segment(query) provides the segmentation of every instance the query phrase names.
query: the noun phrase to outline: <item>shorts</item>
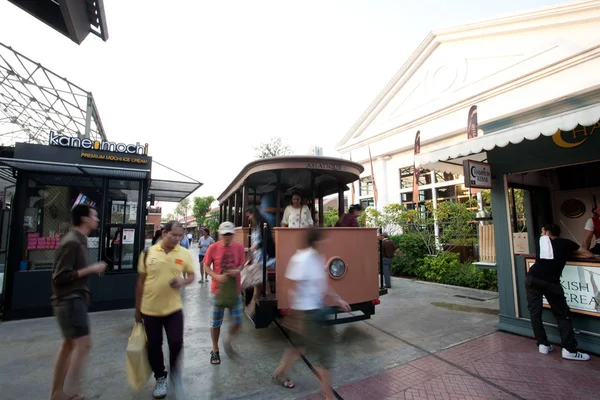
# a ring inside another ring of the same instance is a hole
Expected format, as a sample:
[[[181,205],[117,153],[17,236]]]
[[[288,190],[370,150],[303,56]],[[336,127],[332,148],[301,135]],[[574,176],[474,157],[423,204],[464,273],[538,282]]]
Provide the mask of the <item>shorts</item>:
[[[215,294],[211,293],[209,298],[212,306],[210,325],[211,328],[218,328],[222,325],[224,314],[224,308],[217,305],[216,302]],[[243,307],[243,303],[241,294],[238,294],[236,304],[234,308],[230,309],[231,321],[233,325],[242,324]]]
[[[202,267],[203,260],[205,256],[204,254],[199,254],[199,260],[201,269]]]
[[[86,336],[90,334],[90,325],[88,313],[88,307],[83,297],[75,295],[71,297],[62,299],[54,307],[54,315],[55,315],[63,336],[66,339],[74,339]]]
[[[294,311],[290,317],[300,319],[294,325],[301,330],[290,330],[292,341],[296,347],[304,350],[315,363],[327,369],[332,367],[334,359],[333,347],[332,342],[334,333],[332,325],[324,325],[327,318],[327,310]]]

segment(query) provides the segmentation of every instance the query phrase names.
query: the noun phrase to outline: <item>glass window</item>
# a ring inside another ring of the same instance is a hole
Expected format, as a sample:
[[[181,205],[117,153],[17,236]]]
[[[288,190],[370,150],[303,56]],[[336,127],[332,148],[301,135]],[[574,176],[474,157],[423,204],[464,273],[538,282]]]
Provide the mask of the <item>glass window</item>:
[[[368,207],[373,207],[375,206],[373,198],[370,198],[366,199],[362,199],[360,200],[360,204],[363,210],[367,208]]]
[[[72,227],[70,212],[73,206],[77,204],[88,204],[95,207],[102,202],[102,179],[78,177],[67,180],[77,185],[71,186],[47,184],[49,182],[57,182],[50,176],[39,175],[33,179],[29,179],[25,201],[26,205],[24,223],[23,241],[25,250],[20,266],[20,270],[32,270],[51,269],[53,264],[55,250],[58,246],[62,238]],[[98,229],[88,236],[88,260],[90,264],[100,260],[100,246],[99,242],[100,230]]]
[[[359,194],[360,196],[371,195],[373,194],[373,180],[371,176],[369,176],[364,178],[360,179],[359,190]]]
[[[414,171],[413,167],[408,167],[406,168],[402,168],[400,171],[400,187],[403,189],[413,188],[413,171]]]
[[[432,183],[432,180],[431,171],[427,169],[420,169],[419,181],[419,185],[427,185]]]
[[[452,201],[456,201],[456,187],[452,185],[451,186],[447,186],[438,188],[436,190],[436,194],[439,201],[448,200]]]
[[[455,174],[448,172],[438,171],[437,170],[435,174],[436,176],[436,181],[437,183],[453,181],[454,180],[458,180],[460,177],[460,175]]]
[[[413,201],[413,193],[411,192],[407,193],[401,193],[401,203],[412,203]]]
[[[108,189],[108,208],[105,219],[107,223],[114,224],[133,224],[137,223],[138,215],[139,181],[115,180],[109,180]]]

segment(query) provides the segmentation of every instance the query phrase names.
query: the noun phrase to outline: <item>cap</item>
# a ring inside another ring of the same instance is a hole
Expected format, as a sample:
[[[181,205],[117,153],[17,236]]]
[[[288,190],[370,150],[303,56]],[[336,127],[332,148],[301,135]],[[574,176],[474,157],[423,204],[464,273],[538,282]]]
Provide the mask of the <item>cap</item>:
[[[218,229],[218,233],[221,234],[234,234],[235,232],[235,225],[231,222],[227,221],[220,224]]]

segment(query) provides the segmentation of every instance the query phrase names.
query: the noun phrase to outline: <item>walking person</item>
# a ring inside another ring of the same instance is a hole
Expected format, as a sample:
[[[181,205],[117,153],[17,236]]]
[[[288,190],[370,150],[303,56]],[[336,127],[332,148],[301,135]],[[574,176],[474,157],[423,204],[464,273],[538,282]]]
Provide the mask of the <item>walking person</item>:
[[[164,226],[162,240],[149,248],[140,256],[138,264],[138,277],[136,289],[136,303],[135,318],[136,322],[143,322],[148,341],[148,356],[150,365],[157,383],[152,395],[158,399],[165,398],[167,394],[167,372],[165,367],[162,348],[163,338],[163,328],[166,333],[169,348],[170,370],[170,378],[175,390],[178,400],[183,400],[185,396],[179,362],[180,355],[183,345],[184,320],[182,308],[181,289],[195,280],[193,263],[190,252],[179,245],[184,233],[182,225],[176,221],[170,221]]]
[[[234,357],[233,340],[237,334],[242,321],[243,305],[241,293],[241,279],[240,274],[245,262],[244,246],[240,243],[233,240],[233,235],[235,231],[235,227],[233,223],[227,221],[220,224],[218,229],[219,241],[208,247],[203,263],[206,273],[212,277],[210,299],[212,307],[210,324],[211,328],[212,350],[210,354],[210,364],[221,364],[218,345],[225,308],[230,308],[231,324],[228,337],[225,342],[225,350],[228,356]]]
[[[382,237],[383,267],[383,271],[385,283],[385,288],[391,288],[391,267],[393,262],[393,258],[396,253],[399,253],[399,250],[393,240],[389,239],[389,232],[383,232]]]
[[[290,347],[285,350],[280,363],[273,373],[273,379],[286,388],[295,388],[294,382],[287,376],[287,372],[299,356],[306,350],[319,365],[316,369],[322,384],[322,390],[327,400],[335,399],[331,386],[330,370],[333,359],[331,340],[334,334],[325,325],[325,306],[329,303],[333,303],[344,312],[350,312],[350,306],[333,291],[329,284],[329,278],[325,268],[326,262],[324,256],[317,250],[322,243],[322,232],[316,228],[306,231],[303,247],[294,254],[290,260],[286,272],[286,277],[292,282],[289,291],[291,308],[297,322],[294,337],[296,349]]]
[[[202,230],[203,236],[200,237],[198,242],[199,252],[200,274],[200,279],[197,283],[208,282],[208,275],[205,271],[203,265],[203,261],[209,246],[215,243],[214,239],[210,235],[208,229]]]
[[[585,361],[590,359],[589,355],[578,351],[575,336],[572,325],[570,313],[560,281],[562,273],[568,258],[574,255],[589,258],[593,257],[592,253],[569,239],[559,238],[561,228],[555,224],[547,224],[542,229],[540,240],[540,250],[535,262],[528,272],[526,279],[526,289],[528,306],[531,321],[539,352],[546,355],[554,349],[547,338],[542,319],[543,301],[544,295],[550,306],[553,314],[557,321],[562,344],[562,358],[569,360],[576,360]]]
[[[51,391],[50,400],[82,400],[80,381],[91,346],[90,326],[88,312],[88,307],[90,300],[90,291],[87,284],[89,274],[103,274],[106,268],[106,263],[102,262],[88,265],[87,236],[98,228],[98,220],[97,211],[88,205],[78,204],[71,211],[73,229],[64,236],[55,254],[52,272],[52,301],[54,313],[63,336],[63,340],[56,358]],[[64,390],[66,377],[70,371],[70,396]]]

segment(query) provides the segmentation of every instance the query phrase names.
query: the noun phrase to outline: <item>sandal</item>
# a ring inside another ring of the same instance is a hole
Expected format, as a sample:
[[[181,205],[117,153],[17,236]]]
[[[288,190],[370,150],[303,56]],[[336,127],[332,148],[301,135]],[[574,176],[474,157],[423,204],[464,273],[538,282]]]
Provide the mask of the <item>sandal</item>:
[[[221,362],[220,358],[219,351],[211,351],[210,356],[211,356],[210,359],[211,364],[216,365],[220,364]]]
[[[273,374],[272,379],[284,387],[290,389],[295,388],[295,384],[289,377],[285,377],[281,376],[284,375],[281,373],[277,375]]]

